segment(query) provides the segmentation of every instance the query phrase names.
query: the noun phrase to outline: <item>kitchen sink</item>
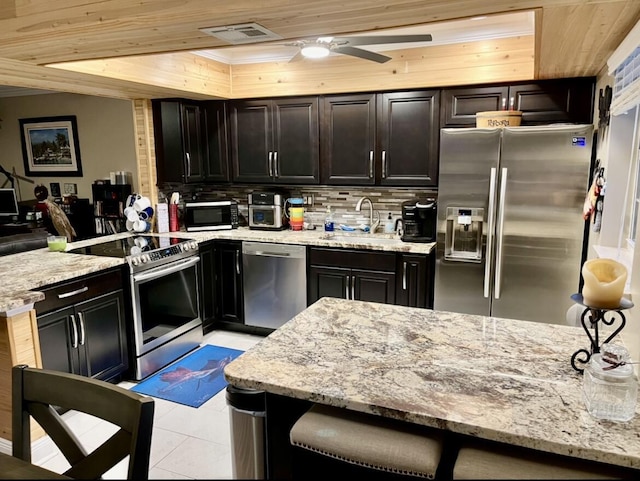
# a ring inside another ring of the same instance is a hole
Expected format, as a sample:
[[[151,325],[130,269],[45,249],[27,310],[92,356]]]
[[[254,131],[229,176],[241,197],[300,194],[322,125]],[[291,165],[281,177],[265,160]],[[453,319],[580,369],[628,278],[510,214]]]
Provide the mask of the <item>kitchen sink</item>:
[[[321,237],[324,240],[332,240],[338,242],[361,244],[393,244],[398,242],[398,238],[380,237],[372,235],[344,234],[327,234]]]

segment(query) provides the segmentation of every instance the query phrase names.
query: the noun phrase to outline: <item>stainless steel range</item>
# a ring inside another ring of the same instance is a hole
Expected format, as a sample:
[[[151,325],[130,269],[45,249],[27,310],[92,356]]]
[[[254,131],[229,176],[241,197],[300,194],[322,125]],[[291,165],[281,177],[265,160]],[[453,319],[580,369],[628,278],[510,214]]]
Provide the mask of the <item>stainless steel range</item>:
[[[150,235],[138,235],[68,251],[74,253],[125,258],[129,266],[133,326],[132,333],[134,352],[135,379],[140,380],[152,374],[201,344],[203,338],[202,323],[199,306],[199,284],[197,264],[199,260],[199,250],[196,240]]]

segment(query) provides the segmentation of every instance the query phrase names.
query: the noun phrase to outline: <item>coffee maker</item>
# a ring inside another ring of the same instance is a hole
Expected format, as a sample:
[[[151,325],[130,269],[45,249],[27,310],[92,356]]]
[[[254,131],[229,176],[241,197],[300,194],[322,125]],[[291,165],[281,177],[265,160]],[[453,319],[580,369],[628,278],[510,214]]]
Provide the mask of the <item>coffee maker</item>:
[[[407,242],[435,242],[436,238],[437,203],[435,198],[417,198],[402,203],[402,219],[403,231],[401,240]]]

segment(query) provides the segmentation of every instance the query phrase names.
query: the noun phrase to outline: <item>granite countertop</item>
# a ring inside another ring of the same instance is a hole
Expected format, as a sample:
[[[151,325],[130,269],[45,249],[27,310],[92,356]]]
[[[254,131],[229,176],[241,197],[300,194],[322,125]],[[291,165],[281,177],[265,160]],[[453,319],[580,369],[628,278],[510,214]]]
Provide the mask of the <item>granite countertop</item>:
[[[26,252],[0,257],[0,270],[5,280],[5,284],[0,292],[0,316],[5,316],[30,307],[34,303],[44,299],[44,293],[36,291],[40,287],[71,279],[121,265],[125,263],[125,259],[85,255],[68,254],[59,252],[50,252],[46,247]],[[195,239],[199,242],[216,239],[257,241],[345,248],[352,248],[428,254],[435,247],[435,243],[409,243],[403,242],[393,235],[377,234],[351,234],[337,231],[333,234],[343,237],[340,241],[326,238],[332,233],[317,230],[309,231],[257,231],[245,227],[231,230],[199,232],[175,232],[155,235]],[[67,250],[134,235],[129,233],[120,233],[67,244]]]
[[[389,417],[488,439],[571,456],[640,469],[640,415],[626,423],[599,421],[589,415],[581,398],[582,376],[571,368],[571,356],[578,349],[588,347],[589,342],[582,328],[462,314],[330,298],[322,298],[227,366],[224,371],[226,379],[233,385]]]

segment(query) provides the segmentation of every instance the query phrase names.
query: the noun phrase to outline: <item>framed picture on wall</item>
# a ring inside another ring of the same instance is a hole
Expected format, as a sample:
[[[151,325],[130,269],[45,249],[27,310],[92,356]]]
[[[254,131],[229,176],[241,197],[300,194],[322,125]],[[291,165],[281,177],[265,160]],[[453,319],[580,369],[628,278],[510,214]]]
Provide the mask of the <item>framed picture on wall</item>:
[[[81,177],[82,173],[76,116],[60,116],[23,119],[19,119],[25,170],[26,176],[58,176]]]

